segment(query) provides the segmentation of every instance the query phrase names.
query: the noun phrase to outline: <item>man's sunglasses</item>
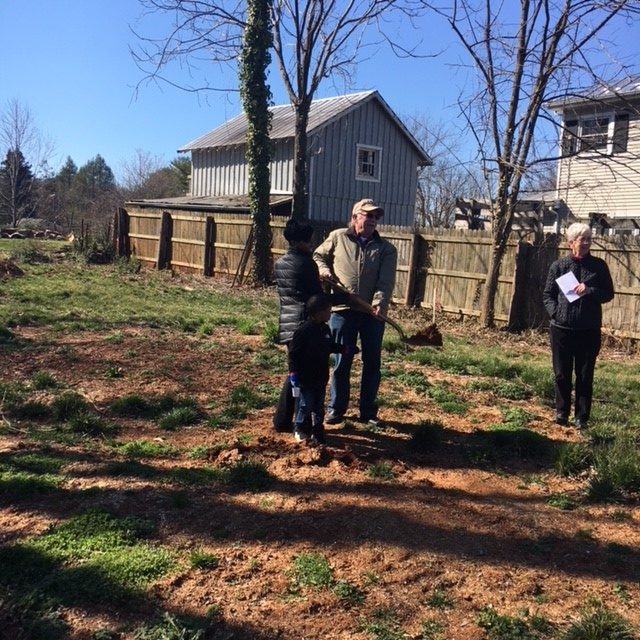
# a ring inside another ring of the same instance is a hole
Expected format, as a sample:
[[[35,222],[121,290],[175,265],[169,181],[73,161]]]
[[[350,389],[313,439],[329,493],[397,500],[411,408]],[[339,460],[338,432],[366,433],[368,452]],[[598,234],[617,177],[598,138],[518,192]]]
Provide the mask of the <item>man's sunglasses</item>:
[[[366,217],[367,219],[380,220],[382,216],[382,214],[374,212],[358,212],[358,216],[359,215]]]

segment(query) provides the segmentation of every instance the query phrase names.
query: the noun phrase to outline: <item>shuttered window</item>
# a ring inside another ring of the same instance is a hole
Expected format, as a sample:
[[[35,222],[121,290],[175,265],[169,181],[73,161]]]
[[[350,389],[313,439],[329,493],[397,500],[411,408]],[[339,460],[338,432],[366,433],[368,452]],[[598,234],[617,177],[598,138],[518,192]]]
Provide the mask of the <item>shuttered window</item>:
[[[563,125],[562,143],[561,148],[563,156],[573,155],[579,152],[596,152],[609,155],[626,152],[627,148],[629,121],[629,114],[618,114],[614,117],[612,113],[585,116],[578,119],[565,121]]]

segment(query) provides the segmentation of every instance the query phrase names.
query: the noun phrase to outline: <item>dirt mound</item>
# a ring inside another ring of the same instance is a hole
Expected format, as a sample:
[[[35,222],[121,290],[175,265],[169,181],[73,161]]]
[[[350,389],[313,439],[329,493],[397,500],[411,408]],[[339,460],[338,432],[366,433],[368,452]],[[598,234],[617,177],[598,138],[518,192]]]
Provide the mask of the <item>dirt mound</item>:
[[[24,272],[10,259],[6,259],[0,258],[0,279],[12,277],[18,277],[24,275]]]
[[[433,323],[420,330],[407,338],[407,342],[416,346],[443,346],[443,337],[436,324]]]

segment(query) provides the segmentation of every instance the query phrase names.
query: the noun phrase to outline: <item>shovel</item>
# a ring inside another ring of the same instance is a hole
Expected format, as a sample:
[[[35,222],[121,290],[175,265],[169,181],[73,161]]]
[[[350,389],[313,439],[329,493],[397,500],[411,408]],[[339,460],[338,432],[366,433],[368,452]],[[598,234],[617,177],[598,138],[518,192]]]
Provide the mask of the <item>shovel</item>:
[[[403,342],[407,342],[407,337],[402,327],[396,322],[385,315],[380,313],[376,314],[373,306],[357,295],[351,292],[344,286],[331,279],[326,278],[323,280],[335,289],[350,296],[348,305],[355,310],[362,311],[373,315],[377,318],[391,325],[399,334]]]

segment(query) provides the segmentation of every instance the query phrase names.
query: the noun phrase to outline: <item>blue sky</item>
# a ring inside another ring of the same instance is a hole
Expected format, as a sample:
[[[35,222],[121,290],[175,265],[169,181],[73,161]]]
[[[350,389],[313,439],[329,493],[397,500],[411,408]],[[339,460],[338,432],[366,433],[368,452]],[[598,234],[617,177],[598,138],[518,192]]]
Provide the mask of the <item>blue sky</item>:
[[[40,131],[55,143],[55,152],[50,164],[56,171],[69,155],[79,167],[98,154],[102,155],[118,177],[123,161],[133,159],[137,148],[160,157],[167,163],[176,156],[177,148],[207,132],[240,112],[238,94],[210,94],[205,98],[167,86],[143,85],[136,94],[135,87],[143,77],[128,49],[138,43],[130,28],[163,29],[162,21],[140,21],[141,8],[137,0],[0,0],[0,41],[2,45],[0,64],[0,109],[4,110],[7,100],[16,99],[28,107]],[[433,121],[457,121],[456,97],[467,79],[451,65],[459,60],[458,49],[446,27],[425,19],[418,34],[405,25],[397,25],[397,38],[404,43],[422,37],[425,49],[442,52],[438,57],[417,60],[397,59],[385,48],[360,64],[352,86],[346,87],[326,82],[317,97],[326,97],[349,91],[377,89],[398,115],[426,113]],[[638,56],[640,49],[640,28],[636,23],[615,37],[629,43],[628,54]],[[270,78],[275,104],[288,102],[275,71]],[[229,75],[229,86],[237,81]]]

